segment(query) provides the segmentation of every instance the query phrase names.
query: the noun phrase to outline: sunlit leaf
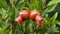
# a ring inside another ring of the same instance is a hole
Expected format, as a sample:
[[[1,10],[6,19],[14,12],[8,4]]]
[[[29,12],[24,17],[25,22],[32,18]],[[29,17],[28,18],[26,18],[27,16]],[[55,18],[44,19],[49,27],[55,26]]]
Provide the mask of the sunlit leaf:
[[[57,19],[58,13],[59,12],[56,12],[51,19],[53,21],[55,21],[56,17]]]
[[[54,24],[51,28],[48,28],[48,31],[51,32],[59,32],[58,29]]]
[[[44,11],[42,14],[43,17],[44,15],[45,17],[46,13],[52,12],[55,8],[57,5],[58,4],[53,4],[55,5],[48,6]]]
[[[18,0],[10,0],[10,3],[14,3],[12,2],[16,1]]]
[[[8,7],[8,6],[5,0],[0,0],[0,8],[2,8],[7,9]]]
[[[60,0],[56,1],[58,0],[54,0],[50,1],[47,5],[52,5],[58,3],[60,3]]]

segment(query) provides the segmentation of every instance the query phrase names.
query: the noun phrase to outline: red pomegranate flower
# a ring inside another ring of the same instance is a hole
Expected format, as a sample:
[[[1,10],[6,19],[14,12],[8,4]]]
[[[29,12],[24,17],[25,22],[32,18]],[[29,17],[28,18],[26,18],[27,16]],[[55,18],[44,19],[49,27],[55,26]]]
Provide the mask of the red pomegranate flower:
[[[43,21],[43,19],[40,15],[36,15],[35,19],[36,23],[37,24],[38,24]]]
[[[36,15],[40,15],[38,11],[39,10],[31,10],[30,13],[30,18],[33,19],[34,19]]]
[[[19,16],[21,16],[23,20],[28,18],[29,14],[29,10],[22,10],[19,12]]]
[[[18,15],[18,16],[15,20],[18,24],[19,26],[21,21],[22,23],[22,20],[27,19],[29,15],[29,10],[21,10]]]
[[[18,23],[19,26],[22,21],[22,18],[23,17],[19,16],[14,20]]]

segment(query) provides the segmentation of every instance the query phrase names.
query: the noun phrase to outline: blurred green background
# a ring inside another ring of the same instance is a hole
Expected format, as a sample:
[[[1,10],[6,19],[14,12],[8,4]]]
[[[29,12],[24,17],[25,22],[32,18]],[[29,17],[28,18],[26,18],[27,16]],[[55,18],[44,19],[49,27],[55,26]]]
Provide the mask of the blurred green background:
[[[60,34],[60,0],[0,0],[0,34]],[[39,10],[42,17],[45,18],[45,23],[44,21],[43,27],[38,27],[36,30],[35,25],[36,27],[35,22],[36,21],[34,21],[30,19],[24,20],[19,27],[18,24],[14,21],[18,14],[18,11],[21,10],[27,10],[25,9],[30,10],[35,10],[33,9]]]

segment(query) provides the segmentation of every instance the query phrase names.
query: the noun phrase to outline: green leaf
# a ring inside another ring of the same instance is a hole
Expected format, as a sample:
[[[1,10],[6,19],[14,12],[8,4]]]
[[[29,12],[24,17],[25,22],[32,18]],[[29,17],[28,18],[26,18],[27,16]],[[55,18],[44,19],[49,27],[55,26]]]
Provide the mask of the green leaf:
[[[0,13],[2,13],[2,17],[6,19],[7,15],[7,11],[6,10],[2,8],[2,12]]]
[[[58,0],[53,0],[51,1],[47,4],[48,6],[51,5],[58,3],[60,3],[60,0],[56,1]]]
[[[51,19],[53,21],[55,21],[56,17],[57,19],[58,13],[59,12],[56,12]]]
[[[6,20],[8,17],[9,16],[8,11],[2,8],[1,8],[0,12],[2,21],[3,20]]]
[[[54,24],[51,28],[48,28],[48,31],[51,32],[59,32],[58,29]]]
[[[16,4],[16,8],[18,9],[22,9],[22,8],[26,2],[23,2],[26,0],[18,0],[18,2]]]
[[[10,0],[10,3],[13,3],[15,1],[16,2],[18,0]]]
[[[53,25],[57,23],[55,22],[58,15],[58,12],[57,12],[52,16],[54,17],[50,18],[50,22],[52,26]]]
[[[10,16],[12,17],[10,17],[12,22],[13,20],[14,22],[15,16],[15,6],[14,8],[10,8]]]
[[[25,26],[26,30],[28,34],[33,31],[32,25],[33,26],[34,26],[33,23],[35,23],[31,21],[33,20],[28,20]]]
[[[3,22],[0,18],[0,27],[2,27],[3,26]]]
[[[48,6],[44,11],[42,14],[43,18],[46,14],[47,13],[52,12],[55,8],[57,5],[58,4],[53,4],[55,5]]]
[[[34,33],[29,33],[32,34],[36,34],[36,32],[32,32]]]
[[[0,33],[2,34],[6,34],[6,32],[7,30],[5,29],[11,25],[9,24],[5,26],[4,25],[1,29],[0,27]]]
[[[60,21],[56,20],[56,24],[60,25]]]
[[[52,12],[55,8],[57,5],[57,4],[54,5],[47,8],[48,9],[47,13]]]
[[[60,22],[57,23],[60,25]]]
[[[5,0],[0,0],[0,8],[2,8],[7,9],[8,7],[8,6]]]
[[[21,28],[24,33],[26,29],[26,27],[25,29],[26,25],[25,27],[27,20],[23,21],[21,24]]]
[[[32,5],[31,3],[30,6],[30,8],[33,9],[41,10],[42,8],[41,7],[43,4],[43,0],[31,0]]]

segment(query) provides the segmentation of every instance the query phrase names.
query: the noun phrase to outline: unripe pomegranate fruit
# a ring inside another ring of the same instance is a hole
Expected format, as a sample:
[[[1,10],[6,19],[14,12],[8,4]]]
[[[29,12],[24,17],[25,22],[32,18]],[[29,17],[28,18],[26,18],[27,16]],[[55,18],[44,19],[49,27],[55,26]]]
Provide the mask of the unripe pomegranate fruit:
[[[19,12],[19,16],[21,16],[23,20],[28,18],[29,14],[29,10],[22,10]]]
[[[14,20],[18,23],[19,26],[22,21],[22,18],[23,17],[19,16]]]
[[[40,15],[38,11],[39,10],[31,10],[30,13],[30,18],[33,19],[34,19],[36,15]]]

